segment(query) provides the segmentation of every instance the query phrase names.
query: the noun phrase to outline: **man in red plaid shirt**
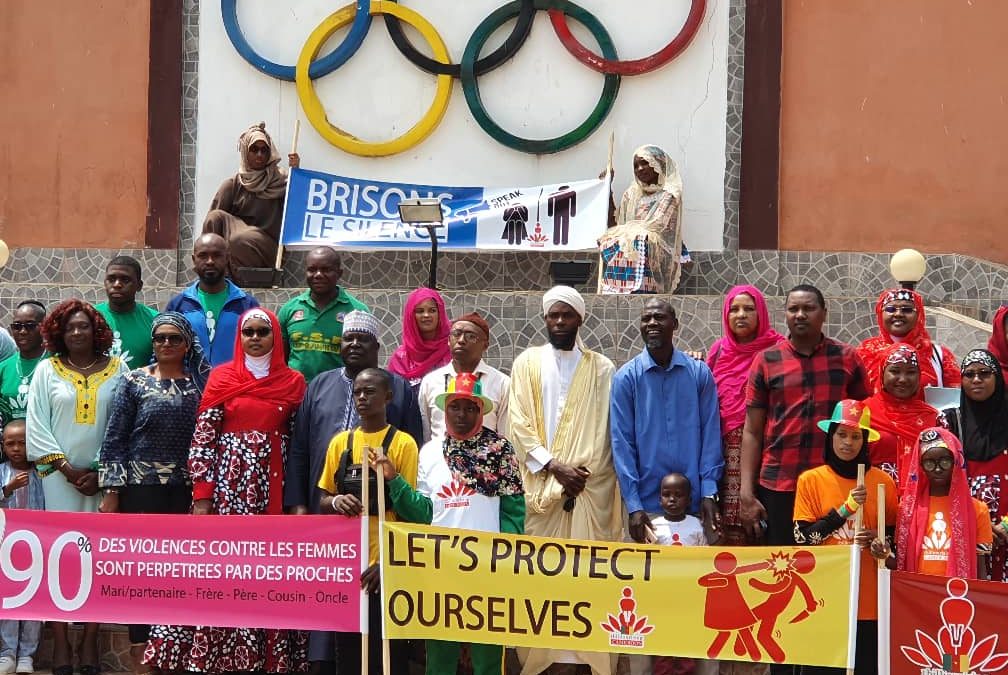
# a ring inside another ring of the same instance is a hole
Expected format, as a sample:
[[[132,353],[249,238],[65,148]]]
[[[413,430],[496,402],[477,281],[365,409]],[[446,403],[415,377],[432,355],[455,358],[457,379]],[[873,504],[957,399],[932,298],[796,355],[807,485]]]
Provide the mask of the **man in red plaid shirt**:
[[[752,364],[746,391],[747,414],[741,444],[741,484],[740,502],[742,523],[756,538],[765,533],[767,545],[793,545],[793,512],[797,479],[804,470],[824,464],[822,433],[816,428],[816,420],[829,418],[836,403],[843,399],[862,400],[868,396],[865,371],[853,347],[822,335],[822,328],[826,315],[825,301],[820,291],[812,285],[802,284],[788,292],[785,310],[789,335],[787,340],[758,354]]]

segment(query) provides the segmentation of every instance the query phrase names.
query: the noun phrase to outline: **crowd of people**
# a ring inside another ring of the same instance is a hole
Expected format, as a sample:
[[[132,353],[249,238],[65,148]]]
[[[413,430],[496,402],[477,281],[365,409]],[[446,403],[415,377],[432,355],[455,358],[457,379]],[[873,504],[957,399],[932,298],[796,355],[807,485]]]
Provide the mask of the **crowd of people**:
[[[400,339],[385,369],[378,362],[389,331],[340,284],[341,258],[332,248],[316,248],[307,256],[306,289],[273,313],[230,280],[228,241],[212,232],[196,239],[192,256],[196,279],[159,312],[136,301],[143,280],[139,262],[123,255],[108,262],[105,285],[108,301],[96,307],[72,298],[50,309],[29,298],[17,304],[9,325],[16,351],[0,363],[0,406],[6,462],[0,466],[3,507],[86,512],[361,516],[361,482],[368,479],[372,497],[385,490],[389,519],[479,530],[598,541],[630,540],[661,545],[858,544],[868,566],[874,557],[902,570],[1007,581],[1008,506],[999,489],[1008,476],[1007,307],[1000,308],[988,348],[971,350],[961,361],[927,334],[922,296],[907,288],[884,291],[876,306],[879,334],[856,347],[823,335],[827,302],[814,286],[792,288],[785,302],[786,335],[776,332],[764,298],[755,286],[734,287],[724,298],[723,333],[702,359],[674,344],[681,318],[668,300],[655,296],[643,301],[640,317],[641,353],[618,369],[607,356],[587,348],[578,335],[588,315],[583,297],[571,287],[556,286],[542,296],[546,343],[523,350],[506,374],[483,361],[494,329],[478,309],[449,319],[441,294],[427,287],[412,292],[404,305]],[[128,627],[137,671],[359,673],[360,636],[286,630],[157,625]],[[766,672],[761,664],[518,648],[523,673]],[[502,648],[431,641],[424,647],[391,641],[391,672],[407,672],[410,660],[425,659],[428,674],[455,673],[461,661],[479,675],[502,673]],[[39,623],[3,621],[0,673],[32,673]],[[874,575],[863,574],[858,614],[857,672],[873,672],[876,648]],[[370,590],[373,654],[381,654],[376,531],[361,585]],[[66,624],[52,623],[54,674],[72,675],[74,658]],[[98,673],[97,624],[86,624],[76,657],[83,675]],[[926,403],[927,386],[961,387],[959,408],[941,412]],[[876,486],[886,486],[886,531],[877,531]],[[454,482],[466,485],[474,495],[462,509],[446,495]],[[765,656],[781,661],[771,639]]]
[[[360,518],[364,480],[372,497],[384,491],[390,520],[557,538],[709,546],[858,544],[866,566],[878,558],[894,569],[1008,581],[1008,501],[999,498],[1008,477],[1008,305],[997,312],[990,342],[959,359],[927,334],[923,297],[907,288],[885,290],[875,306],[879,334],[854,347],[823,335],[827,303],[815,286],[799,284],[786,295],[783,334],[776,331],[762,293],[754,286],[736,286],[724,298],[721,337],[699,358],[674,343],[681,318],[670,301],[654,295],[641,298],[641,353],[620,367],[581,341],[580,328],[592,319],[578,291],[557,285],[542,296],[543,342],[519,353],[506,373],[484,362],[494,328],[477,306],[451,319],[437,290],[421,287],[407,298],[391,360],[382,369],[378,354],[392,332],[341,285],[341,256],[326,246],[306,256],[306,289],[273,313],[233,281],[232,245],[245,254],[264,242],[225,207],[262,200],[277,193],[276,148],[258,126],[241,137],[242,171],[220,189],[213,221],[195,241],[191,261],[197,278],[159,312],[136,301],[143,284],[140,263],[124,255],[109,261],[104,282],[108,301],[95,306],[74,298],[50,308],[26,297],[10,317],[10,355],[0,332],[0,406],[6,462],[0,465],[3,507],[103,513],[282,514]],[[360,635],[264,628],[140,625],[128,627],[137,675],[161,671],[343,674],[360,672]],[[635,157],[637,190],[622,200],[601,284],[647,292],[673,285],[679,274],[681,182],[664,152],[647,145]],[[521,673],[764,673],[767,665],[710,659],[656,658],[576,651],[518,648]],[[424,661],[430,675],[454,674],[461,663],[478,675],[502,674],[503,650],[496,646],[430,641],[423,645],[391,641],[390,672],[407,673],[410,661]],[[87,624],[75,657],[66,624],[52,623],[54,675],[98,674],[97,624]],[[39,623],[4,621],[0,623],[0,674],[32,673]],[[875,672],[875,575],[863,574],[859,606],[856,673]],[[370,594],[372,673],[382,672],[376,520],[362,585]],[[928,404],[927,388],[961,387],[959,408],[941,411]],[[751,648],[775,662],[785,658],[771,636]],[[875,521],[877,485],[886,486],[886,531]],[[446,488],[460,483],[473,494],[462,507]],[[646,234],[656,227],[669,236],[658,245]],[[751,632],[757,618],[731,629]]]

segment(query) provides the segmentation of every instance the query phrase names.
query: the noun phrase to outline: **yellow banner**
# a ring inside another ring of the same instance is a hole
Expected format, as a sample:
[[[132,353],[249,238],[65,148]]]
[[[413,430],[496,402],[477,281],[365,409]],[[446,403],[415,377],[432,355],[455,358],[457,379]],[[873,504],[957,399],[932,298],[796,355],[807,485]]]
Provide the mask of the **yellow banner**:
[[[385,523],[382,571],[386,631],[390,638],[420,638],[581,651],[632,653],[848,667],[848,640],[858,592],[852,587],[853,547],[688,547],[551,539],[440,528],[404,523]]]

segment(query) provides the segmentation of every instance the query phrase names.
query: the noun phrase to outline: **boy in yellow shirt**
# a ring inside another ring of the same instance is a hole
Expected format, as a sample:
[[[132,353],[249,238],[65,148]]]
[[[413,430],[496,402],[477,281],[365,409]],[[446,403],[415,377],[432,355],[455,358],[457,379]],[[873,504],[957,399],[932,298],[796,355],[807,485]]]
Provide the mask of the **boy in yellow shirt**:
[[[394,463],[402,477],[412,486],[417,486],[418,449],[413,437],[388,425],[385,408],[392,397],[392,381],[388,372],[379,368],[368,368],[359,373],[353,382],[353,401],[360,419],[360,426],[336,435],[330,443],[318,487],[326,493],[321,499],[319,513],[355,517],[362,515],[361,482],[365,476],[369,478],[369,568],[361,575],[361,585],[369,592],[369,671],[374,675],[382,674],[381,647],[382,606],[379,590],[377,489],[385,489],[383,481],[377,481],[374,472],[362,472],[370,448],[381,448]],[[358,633],[337,633],[336,646],[341,672],[353,673],[360,672],[360,638]],[[392,639],[390,643],[390,672],[399,673],[408,671],[408,643]],[[386,512],[386,520],[397,520],[396,513],[389,508]]]

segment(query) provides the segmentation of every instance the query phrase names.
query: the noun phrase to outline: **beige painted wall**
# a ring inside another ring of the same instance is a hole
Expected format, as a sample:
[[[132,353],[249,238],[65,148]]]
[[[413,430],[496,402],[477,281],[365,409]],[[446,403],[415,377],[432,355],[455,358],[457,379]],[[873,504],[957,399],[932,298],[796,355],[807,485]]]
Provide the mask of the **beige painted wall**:
[[[11,247],[143,247],[145,230],[147,167],[147,113],[150,0],[1,0],[0,5],[0,88],[4,102],[0,107],[0,234]]]
[[[780,245],[781,249],[887,251],[911,245],[927,252],[958,252],[1008,264],[1008,68],[1008,42],[1003,31],[1008,22],[1008,3],[997,0],[849,0],[845,2],[785,0],[783,31],[780,193]]]

